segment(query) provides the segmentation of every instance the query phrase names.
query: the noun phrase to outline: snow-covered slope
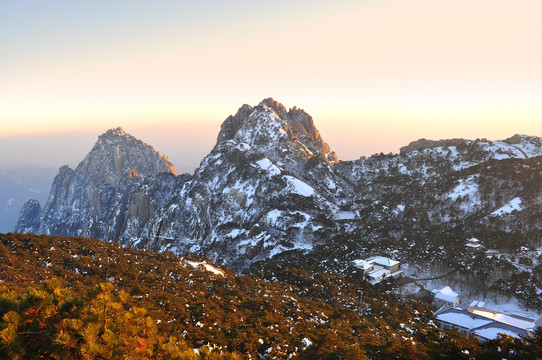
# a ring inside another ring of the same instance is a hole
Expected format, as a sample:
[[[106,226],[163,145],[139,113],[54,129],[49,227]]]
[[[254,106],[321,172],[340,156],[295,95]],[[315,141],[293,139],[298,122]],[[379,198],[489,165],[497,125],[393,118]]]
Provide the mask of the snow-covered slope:
[[[542,153],[542,143],[540,138],[518,135],[502,141],[470,140],[459,139],[432,141],[422,139],[402,148],[400,155],[380,154],[350,162],[340,162],[333,168],[337,173],[355,185],[356,190],[352,209],[362,214],[361,218],[372,223],[372,218],[393,218],[400,223],[407,220],[405,213],[409,214],[408,219],[425,220],[430,221],[434,224],[462,221],[475,216],[479,222],[486,222],[491,217],[511,212],[496,211],[518,197],[524,199],[521,207],[516,215],[531,213],[540,213],[540,192],[541,182],[540,165]],[[535,217],[536,221],[514,223],[511,228],[520,229],[542,227],[541,219]],[[403,211],[397,211],[397,206],[401,206]]]
[[[336,175],[329,164],[335,163],[335,157],[312,124],[312,120],[303,110],[293,109],[287,112],[283,106],[269,98],[253,108],[245,104],[235,116],[229,117],[224,123],[213,151],[204,159],[194,176],[176,195],[154,220],[157,241],[151,247],[157,250],[165,250],[201,252],[215,260],[242,267],[248,263],[286,250],[301,249],[310,249],[314,243],[318,243],[327,232],[335,230],[335,225],[329,220],[338,209],[344,196],[345,181]]]

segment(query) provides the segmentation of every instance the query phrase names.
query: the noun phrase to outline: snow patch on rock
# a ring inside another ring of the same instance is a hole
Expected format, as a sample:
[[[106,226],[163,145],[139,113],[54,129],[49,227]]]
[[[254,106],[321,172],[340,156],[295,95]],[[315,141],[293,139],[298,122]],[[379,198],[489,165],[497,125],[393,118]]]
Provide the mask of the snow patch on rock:
[[[514,211],[521,211],[522,209],[522,199],[518,197],[517,197],[512,200],[500,208],[491,213],[490,216],[501,216],[505,214],[509,214],[513,212]]]

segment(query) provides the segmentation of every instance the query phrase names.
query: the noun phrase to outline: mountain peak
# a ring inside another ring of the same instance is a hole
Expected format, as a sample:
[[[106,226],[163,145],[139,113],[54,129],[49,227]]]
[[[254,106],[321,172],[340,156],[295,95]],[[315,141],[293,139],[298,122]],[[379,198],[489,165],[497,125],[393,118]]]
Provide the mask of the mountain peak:
[[[304,152],[309,151],[310,155],[304,157],[318,156],[330,163],[337,163],[337,157],[330,149],[329,145],[324,142],[314,124],[312,117],[303,110],[296,107],[286,110],[285,106],[271,98],[266,98],[255,107],[244,105],[238,110],[236,114],[227,118],[222,125],[215,148],[223,141],[234,139],[258,147],[260,151],[267,154],[270,150],[275,151],[280,149],[273,149],[269,147],[286,146],[284,141],[297,142]],[[279,133],[282,133],[284,138],[282,143],[277,143]]]
[[[123,136],[128,134],[120,127],[116,127],[118,128],[112,128],[110,129],[105,133],[102,135],[111,136]]]
[[[285,106],[282,104],[274,100],[274,99],[270,97],[263,100],[259,103],[259,106],[265,106],[273,110],[279,117],[283,119],[287,116],[287,112]]]
[[[152,175],[156,175],[162,172],[169,172],[176,175],[176,171],[166,156],[161,154],[151,146],[125,132],[121,127],[114,129],[110,129],[99,137],[97,142],[85,158],[79,165],[77,169],[79,174],[100,174],[98,182],[103,181],[115,187],[120,178],[136,173],[142,176]]]

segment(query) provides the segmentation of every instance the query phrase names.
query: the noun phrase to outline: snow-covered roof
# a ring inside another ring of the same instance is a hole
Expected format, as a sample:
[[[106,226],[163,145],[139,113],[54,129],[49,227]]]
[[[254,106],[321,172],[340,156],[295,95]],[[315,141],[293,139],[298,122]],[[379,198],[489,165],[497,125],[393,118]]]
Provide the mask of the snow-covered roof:
[[[513,316],[497,312],[487,309],[473,308],[469,308],[468,311],[474,314],[490,319],[494,320],[500,323],[510,325],[516,328],[521,329],[527,329],[531,327],[533,323],[533,320],[516,316]]]
[[[452,303],[454,303],[458,297],[460,295],[459,294],[455,292],[448,286],[447,286],[443,288],[439,290],[440,289],[433,289],[432,292],[433,293],[435,298],[438,299]]]
[[[435,296],[436,299],[442,300],[447,302],[454,303],[457,299],[458,295],[452,295],[441,293],[437,293]]]
[[[476,300],[474,300],[474,302],[473,300],[469,306],[471,307],[475,307],[482,308],[485,306],[485,302]]]
[[[372,263],[362,259],[356,259],[358,260],[354,260],[353,263],[354,266],[364,270],[368,270],[372,268],[373,266],[373,264]]]
[[[530,329],[534,329],[533,330],[539,327],[542,327],[542,316],[538,317],[535,321],[534,320],[530,327]]]
[[[454,326],[465,328],[481,338],[489,340],[497,338],[499,334],[502,334],[518,338],[528,336],[528,332],[536,328],[536,321],[527,318],[500,313],[489,309],[473,308],[472,306],[483,304],[483,302],[473,301],[470,307],[465,310],[458,308],[448,308],[444,307],[435,312],[434,317],[437,321],[445,322]]]
[[[375,263],[383,266],[390,267],[399,264],[399,261],[396,261],[388,258],[382,257],[378,257],[374,259],[374,261]]]
[[[444,288],[440,289],[434,289],[432,292],[436,293],[440,293],[449,295],[454,296],[458,296],[459,294],[453,291],[449,286],[445,286]]]
[[[472,330],[478,336],[488,340],[492,340],[497,338],[499,334],[502,334],[517,338],[521,337],[525,337],[528,335],[526,331],[518,329],[512,326],[495,322],[491,323]]]
[[[455,308],[448,308],[440,312],[440,310],[435,313],[435,319],[446,322],[455,326],[469,329],[476,328],[489,324],[493,321],[474,314],[471,314],[463,310]]]

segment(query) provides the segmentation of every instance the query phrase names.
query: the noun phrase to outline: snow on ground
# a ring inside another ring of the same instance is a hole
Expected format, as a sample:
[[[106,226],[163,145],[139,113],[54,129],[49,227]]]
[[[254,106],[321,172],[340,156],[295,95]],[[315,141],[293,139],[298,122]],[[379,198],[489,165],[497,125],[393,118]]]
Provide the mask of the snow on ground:
[[[401,212],[403,212],[405,208],[405,205],[401,204],[399,204],[393,211],[393,213],[398,214]]]
[[[241,151],[243,152],[247,151],[251,149],[251,146],[248,144],[243,142],[239,142],[241,143],[236,144],[236,148]]]
[[[456,201],[460,197],[464,197],[468,196],[472,199],[478,197],[478,185],[475,181],[475,177],[473,176],[467,177],[469,178],[459,180],[459,184],[447,195],[451,200]]]
[[[459,184],[450,192],[446,195],[450,200],[455,201],[460,201],[460,209],[467,213],[475,210],[477,206],[480,206],[480,202],[479,187],[476,181],[476,176],[469,176],[468,178],[459,180]]]
[[[325,180],[325,181],[327,185],[328,188],[332,190],[336,190],[337,189],[337,185],[336,184],[333,180],[328,178],[327,176]]]
[[[272,210],[265,215],[265,223],[269,224],[270,226],[274,226],[277,222],[283,215],[283,212],[280,210],[275,209],[273,210]]]
[[[301,228],[305,228],[308,224],[311,218],[311,216],[310,215],[300,211],[295,211],[294,214],[303,216],[304,217],[304,221],[302,223],[298,223],[298,227]]]
[[[530,157],[534,157],[541,156],[542,154],[542,149],[541,147],[529,142],[523,142],[523,143],[516,145],[520,148]]]
[[[448,147],[448,148],[451,154],[451,158],[457,158],[458,154],[457,147],[455,146],[452,146]]]
[[[502,207],[490,214],[490,216],[500,216],[506,214],[512,213],[512,212],[517,210],[518,211],[522,210],[521,206],[522,202],[521,198],[517,197],[512,200],[508,203]]]
[[[350,211],[339,211],[334,214],[335,221],[336,220],[349,220],[354,219],[356,218],[356,214],[354,212]]]
[[[281,170],[268,159],[264,158],[257,161],[256,164],[262,169],[269,172],[269,176],[280,175],[281,171]]]
[[[285,251],[298,250],[300,250],[309,251],[313,249],[313,245],[309,243],[297,242],[295,242],[293,247],[285,247],[281,245],[276,246],[271,250],[269,254],[269,258],[273,258],[272,257]]]
[[[311,340],[306,337],[301,340],[301,341],[304,348],[310,347],[313,344]]]
[[[267,226],[274,227],[278,229],[285,230],[290,227],[294,227],[303,228],[307,226],[311,218],[311,216],[303,212],[297,211],[289,212],[291,211],[283,211],[275,209],[270,211],[262,218],[262,222]],[[304,220],[297,219],[298,216],[302,216]]]
[[[304,242],[302,239],[298,239],[298,240],[294,242],[292,247],[286,247],[278,244],[267,242],[264,243],[264,247],[270,246],[274,246],[274,248],[270,251],[269,255],[269,259],[276,255],[286,251],[297,250],[302,250],[303,252],[307,252],[312,250],[313,248],[313,244],[308,242]]]
[[[398,169],[399,173],[403,174],[407,174],[408,172],[408,171],[407,167],[403,164],[398,164]]]
[[[302,196],[307,197],[313,196],[315,195],[315,191],[312,187],[300,180],[292,176],[288,175],[287,175],[282,178],[287,181],[287,189]]]
[[[203,266],[204,267],[206,271],[210,272],[216,275],[225,276],[225,272],[224,271],[205,262],[198,262],[194,261],[186,260],[186,263],[197,269],[201,266]]]
[[[252,204],[254,199],[254,195],[256,190],[253,184],[247,181],[236,180],[236,183],[231,186],[227,186],[222,189],[222,194],[228,196],[232,202],[236,202],[240,206],[246,208],[250,207]]]
[[[494,141],[496,142],[488,143],[483,145],[484,150],[488,151],[494,159],[499,160],[507,159],[512,158],[525,158],[525,155],[517,147],[507,143],[500,141]]]
[[[246,233],[246,230],[238,229],[232,229],[229,233],[225,234],[224,237],[235,238],[241,234]]]

